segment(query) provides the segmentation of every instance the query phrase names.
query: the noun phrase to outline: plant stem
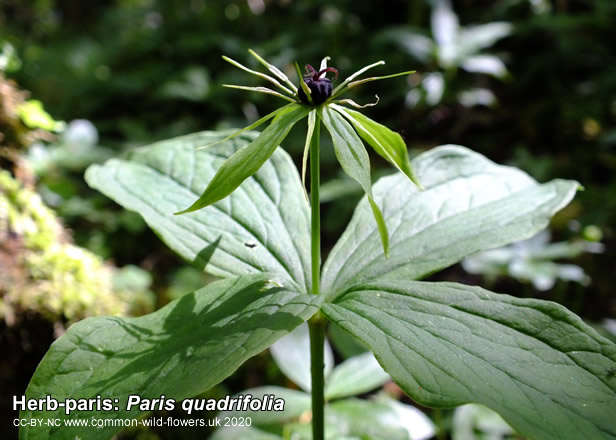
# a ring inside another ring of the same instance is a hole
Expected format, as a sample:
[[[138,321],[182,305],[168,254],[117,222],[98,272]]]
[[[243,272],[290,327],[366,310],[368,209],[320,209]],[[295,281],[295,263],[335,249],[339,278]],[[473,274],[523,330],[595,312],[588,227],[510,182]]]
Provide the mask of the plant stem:
[[[318,311],[317,314],[310,319],[308,324],[309,328],[311,357],[312,423],[313,440],[324,440],[324,349],[325,327],[326,322]],[[320,154],[319,150],[320,128],[320,119],[317,112],[310,147],[310,166],[311,232],[311,252],[312,274],[312,294],[318,295],[320,286],[320,200],[319,196],[320,174]]]
[[[319,143],[320,135],[320,118],[318,112],[315,117],[315,124],[312,136],[309,155],[310,157],[310,188],[311,210],[311,250],[312,284],[312,294],[319,295],[320,273],[320,245],[320,198],[319,194],[320,178],[320,147]]]
[[[312,392],[312,426],[313,440],[324,440],[324,349],[325,327],[326,321],[318,317],[319,313],[308,322],[309,327],[311,358],[311,376],[312,382],[311,386]]]

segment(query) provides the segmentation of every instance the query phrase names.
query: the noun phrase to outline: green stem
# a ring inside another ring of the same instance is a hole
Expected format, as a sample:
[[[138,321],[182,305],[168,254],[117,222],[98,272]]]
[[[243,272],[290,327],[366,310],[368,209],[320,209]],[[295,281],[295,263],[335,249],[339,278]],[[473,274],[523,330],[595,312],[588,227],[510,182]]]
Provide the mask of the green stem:
[[[309,155],[310,157],[310,178],[311,220],[311,246],[312,280],[312,294],[319,295],[320,273],[320,252],[320,198],[319,194],[320,178],[320,147],[319,143],[320,133],[320,118],[318,113],[316,113],[315,120],[315,124],[312,136]]]
[[[312,424],[313,440],[324,440],[324,349],[325,327],[326,321],[318,313],[309,320],[310,348],[311,354]],[[312,294],[319,295],[320,273],[320,200],[319,196],[320,174],[319,164],[320,158],[319,146],[320,132],[320,118],[317,112],[315,124],[310,145],[310,169],[311,181],[310,185],[311,213],[311,252],[312,274]]]
[[[313,440],[324,440],[324,350],[325,328],[326,321],[319,317],[320,312],[308,322],[309,327],[311,358],[311,375],[312,382],[311,386],[312,392],[312,426]]]

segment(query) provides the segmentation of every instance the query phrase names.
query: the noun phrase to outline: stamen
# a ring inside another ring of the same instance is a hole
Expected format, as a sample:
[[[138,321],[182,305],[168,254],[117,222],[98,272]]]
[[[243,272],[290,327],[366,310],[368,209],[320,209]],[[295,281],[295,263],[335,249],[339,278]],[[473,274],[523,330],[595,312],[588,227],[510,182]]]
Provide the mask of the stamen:
[[[304,75],[304,79],[308,79],[310,78],[314,81],[318,79],[318,73],[310,64],[306,64],[305,66],[306,74]]]

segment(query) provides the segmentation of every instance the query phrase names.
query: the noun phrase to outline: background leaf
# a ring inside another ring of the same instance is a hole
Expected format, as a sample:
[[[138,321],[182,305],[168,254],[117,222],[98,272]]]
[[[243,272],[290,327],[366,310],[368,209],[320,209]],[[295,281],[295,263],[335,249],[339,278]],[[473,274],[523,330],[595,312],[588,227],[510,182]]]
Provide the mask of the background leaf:
[[[145,412],[137,410],[126,411],[127,395],[136,394],[143,398],[159,398],[163,395],[176,399],[183,399],[204,392],[230,375],[247,359],[262,351],[279,338],[312,316],[318,308],[318,298],[272,287],[264,276],[253,275],[216,282],[192,294],[188,294],[152,314],[138,318],[90,318],[76,324],[54,343],[36,371],[26,391],[27,398],[32,399],[50,395],[61,401],[70,398],[92,398],[99,395],[112,399],[119,399],[118,411],[92,411],[74,412],[65,417],[64,411],[21,412],[21,418],[78,419],[118,419],[135,418]],[[20,439],[65,439],[69,438],[108,439],[122,427],[63,427],[40,426],[21,428]]]
[[[273,395],[276,399],[280,398],[284,400],[284,411],[254,411],[250,410],[244,411],[225,411],[218,414],[218,418],[231,417],[250,417],[253,424],[269,424],[285,422],[297,417],[306,412],[311,411],[311,396],[307,393],[293,389],[274,386],[264,386],[243,391],[239,394],[246,395],[251,394],[254,400],[256,398],[262,399],[264,395]]]
[[[328,400],[357,395],[370,391],[383,385],[391,379],[378,363],[371,352],[366,352],[346,360],[336,367],[327,378],[325,392],[325,398]]]
[[[459,64],[462,68],[469,72],[489,74],[499,78],[505,77],[508,73],[505,65],[501,59],[492,55],[473,55],[475,56],[470,56]]]
[[[310,392],[311,388],[310,344],[308,325],[301,325],[288,335],[278,341],[270,347],[270,351],[276,363],[282,372],[297,385],[305,391]],[[325,340],[324,349],[324,374],[326,378],[333,368],[333,353],[327,340]]]
[[[477,251],[500,246],[530,237],[547,226],[552,215],[568,203],[576,192],[578,184],[572,181],[557,180],[544,184],[539,184],[520,170],[495,164],[479,154],[458,146],[442,146],[423,154],[413,161],[413,168],[426,190],[420,192],[403,176],[395,175],[380,179],[374,186],[375,201],[381,206],[391,231],[389,260],[385,258],[379,245],[379,235],[373,223],[366,220],[370,209],[365,199],[360,202],[349,225],[324,264],[322,289],[331,298],[355,285],[369,280],[395,277],[417,279],[449,266]]]
[[[516,434],[511,427],[504,421],[500,415],[482,405],[472,404],[466,404],[455,409],[452,424],[452,440],[475,440],[478,438],[488,440],[505,440]]]
[[[397,440],[426,439],[431,437],[433,432],[425,436],[412,436],[406,424],[409,420],[409,413],[400,413],[398,408],[391,405],[392,400],[382,400],[370,401],[352,398],[341,400],[326,406],[326,419],[340,434],[349,436],[351,438],[366,438],[376,440]],[[422,414],[415,418],[414,422],[423,421],[428,418]],[[333,439],[339,436],[332,436]]]
[[[127,209],[138,212],[167,245],[185,259],[215,276],[224,277],[262,272],[273,273],[281,283],[295,287],[298,291],[307,292],[310,288],[310,214],[296,169],[290,158],[282,149],[278,149],[262,167],[227,198],[200,211],[176,217],[173,213],[193,202],[228,157],[254,139],[255,133],[244,134],[207,149],[196,150],[197,147],[209,144],[225,137],[226,133],[202,132],[161,142],[135,150],[123,158],[113,159],[101,166],[96,165],[89,168],[86,174],[88,183]]]
[[[449,407],[471,402],[480,403],[496,411],[521,434],[536,439],[615,439],[614,409],[616,402],[616,380],[607,373],[616,366],[616,346],[599,335],[579,318],[558,304],[532,299],[519,299],[460,284],[398,281],[365,284],[339,298],[336,303],[323,305],[323,311],[328,317],[367,345],[387,371],[406,393],[422,405],[437,407]]]
[[[470,26],[461,29],[458,35],[459,39],[457,43],[459,52],[459,57],[461,61],[477,52],[481,49],[489,47],[493,45],[501,39],[506,37],[511,34],[513,27],[510,23],[504,22],[493,22],[480,25]]]

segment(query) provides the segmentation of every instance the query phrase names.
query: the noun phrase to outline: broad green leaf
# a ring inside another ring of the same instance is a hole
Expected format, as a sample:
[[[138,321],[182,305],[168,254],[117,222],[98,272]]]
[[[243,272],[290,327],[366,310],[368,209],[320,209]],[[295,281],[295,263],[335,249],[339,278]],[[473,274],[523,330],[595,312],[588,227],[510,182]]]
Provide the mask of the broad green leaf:
[[[286,376],[305,391],[310,392],[311,388],[310,344],[308,325],[302,325],[297,327],[294,331],[279,340],[270,347],[270,351],[277,365]],[[324,372],[325,378],[331,372],[334,363],[333,358],[333,353],[329,344],[326,339],[324,346]]]
[[[495,164],[479,154],[458,146],[442,146],[423,154],[413,161],[413,168],[426,190],[421,192],[402,175],[394,175],[380,179],[374,186],[375,201],[381,206],[391,232],[389,260],[385,258],[379,245],[379,234],[376,227],[368,219],[370,206],[365,199],[360,202],[349,225],[324,264],[322,289],[330,299],[357,284],[370,280],[390,278],[418,279],[451,265],[473,253],[528,238],[546,227],[552,215],[568,203],[579,186],[575,181],[555,180],[545,184],[539,184],[520,170]]]
[[[402,137],[385,126],[376,122],[359,112],[333,104],[331,106],[351,122],[359,135],[375,150],[375,152],[392,164],[401,172],[407,176],[412,182],[421,187],[412,170],[406,145]]]
[[[183,214],[195,211],[210,205],[228,196],[246,179],[254,174],[269,158],[278,147],[280,143],[287,135],[295,123],[304,118],[309,112],[309,107],[291,104],[283,111],[279,112],[270,124],[254,141],[240,149],[225,161],[218,170],[199,199],[188,208],[175,214]]]
[[[284,400],[284,411],[226,411],[218,414],[218,418],[231,417],[250,417],[253,424],[270,424],[283,423],[295,418],[299,417],[304,413],[311,411],[311,395],[304,392],[292,389],[273,386],[265,386],[246,390],[240,393],[242,395],[251,395],[253,399],[261,399],[266,395],[270,395]]]
[[[204,150],[195,150],[195,147],[213,142],[225,137],[226,133],[202,132],[165,141],[132,151],[127,157],[109,160],[104,166],[91,166],[85,175],[89,185],[99,190],[127,209],[138,212],[166,244],[185,259],[215,276],[222,277],[265,272],[275,274],[279,282],[302,292],[310,292],[310,214],[296,169],[291,159],[282,149],[278,149],[264,165],[227,198],[197,212],[175,217],[174,212],[191,203],[204,189],[225,160],[236,151],[253,141],[256,133],[249,133]]]
[[[327,378],[325,392],[325,398],[329,400],[362,394],[370,391],[383,385],[390,380],[389,376],[378,363],[371,352],[366,352],[346,360],[336,367]]]
[[[482,404],[496,411],[519,433],[534,439],[616,439],[614,409],[616,405],[616,380],[608,374],[616,365],[616,345],[603,338],[576,316],[558,304],[534,299],[520,299],[454,283],[434,283],[398,280],[375,282],[358,286],[322,309],[328,317],[367,345],[385,369],[407,394],[422,405],[437,407],[450,407],[472,402]]]
[[[28,399],[51,396],[59,400],[97,397],[117,399],[118,411],[76,411],[64,416],[64,409],[57,411],[22,412],[20,417],[25,418],[77,420],[136,418],[146,412],[134,408],[130,411],[125,410],[129,395],[137,395],[143,398],[159,398],[163,395],[178,401],[204,392],[230,375],[247,359],[258,353],[312,316],[318,308],[318,298],[275,287],[263,276],[252,275],[217,282],[173,302],[156,312],[139,318],[125,318],[107,317],[86,319],[74,325],[54,343],[37,369],[26,391]],[[122,427],[64,427],[39,426],[20,428],[21,439],[108,439]]]
[[[389,236],[386,224],[380,209],[374,201],[370,173],[370,164],[368,154],[356,133],[348,122],[338,113],[332,110],[325,105],[321,110],[321,115],[323,122],[330,134],[332,139],[336,156],[344,171],[361,185],[367,196],[379,233],[385,255],[387,257],[389,250]]]

